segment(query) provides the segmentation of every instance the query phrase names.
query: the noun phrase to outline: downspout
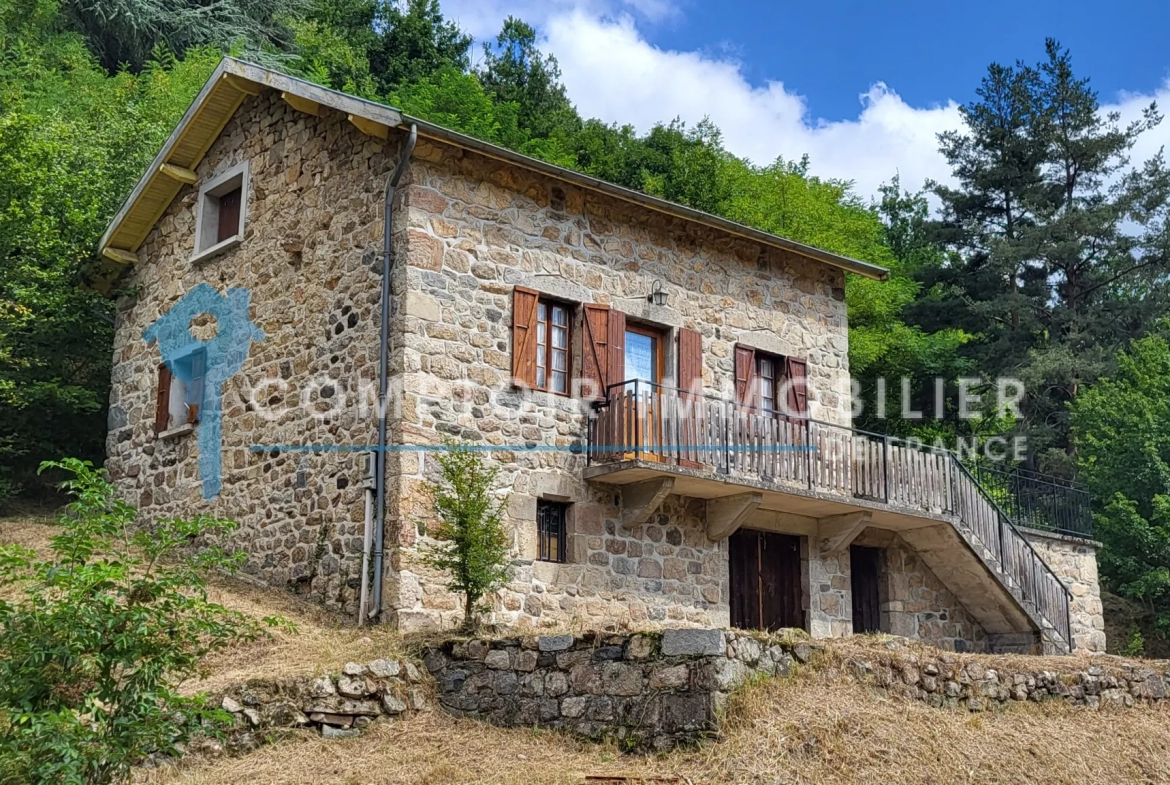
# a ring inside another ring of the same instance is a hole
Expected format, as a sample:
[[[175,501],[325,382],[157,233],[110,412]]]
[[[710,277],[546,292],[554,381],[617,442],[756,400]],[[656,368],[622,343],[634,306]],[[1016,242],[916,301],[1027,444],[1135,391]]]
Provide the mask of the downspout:
[[[392,234],[393,228],[392,205],[398,184],[412,154],[417,140],[417,126],[411,123],[408,139],[401,148],[398,163],[386,182],[384,200],[383,272],[381,298],[380,351],[379,367],[378,436],[375,473],[376,500],[373,539],[373,587],[370,614],[371,618],[379,617],[382,610],[382,595],[383,573],[386,493],[387,413],[391,277],[394,259],[392,248]]]

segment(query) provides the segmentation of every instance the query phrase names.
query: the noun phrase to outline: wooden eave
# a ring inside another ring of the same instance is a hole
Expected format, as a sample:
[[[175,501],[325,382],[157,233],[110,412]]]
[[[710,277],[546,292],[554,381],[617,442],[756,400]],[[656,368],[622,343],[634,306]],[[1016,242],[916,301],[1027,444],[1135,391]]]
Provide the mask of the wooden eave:
[[[420,136],[464,149],[634,204],[795,254],[870,278],[883,280],[889,277],[885,268],[836,254],[597,179],[404,115],[392,107],[361,99],[234,58],[225,58],[218,66],[113,219],[99,242],[99,254],[112,262],[104,277],[107,283],[116,278],[125,263],[132,258],[185,183],[175,177],[176,170],[196,171],[204,156],[243,101],[265,89],[276,89],[290,106],[338,111],[366,133],[416,126]]]

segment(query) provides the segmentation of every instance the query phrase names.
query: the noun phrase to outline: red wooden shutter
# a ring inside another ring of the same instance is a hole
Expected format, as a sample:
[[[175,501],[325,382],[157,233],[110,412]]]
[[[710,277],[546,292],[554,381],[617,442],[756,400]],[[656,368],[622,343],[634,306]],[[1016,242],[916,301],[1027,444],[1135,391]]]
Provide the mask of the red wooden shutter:
[[[158,388],[156,400],[156,412],[154,428],[156,434],[166,431],[169,423],[169,404],[172,375],[164,362],[158,366]]]
[[[755,352],[753,348],[737,344],[735,348],[735,374],[736,402],[743,405],[753,405],[755,397]]]
[[[626,328],[626,315],[622,312],[611,309],[609,317],[609,368],[607,382],[611,385],[625,381],[624,341]]]
[[[680,395],[682,406],[680,436],[680,464],[693,468],[700,468],[701,464],[697,449],[698,436],[701,431],[699,424],[702,415],[700,394],[702,390],[702,341],[700,333],[690,329],[680,328],[678,332],[678,385],[683,391]]]
[[[806,381],[807,375],[807,364],[804,359],[786,358],[785,363],[787,383],[788,383],[787,404],[790,415],[807,416],[808,412],[808,401]]]
[[[217,242],[222,242],[237,235],[239,231],[239,226],[242,197],[242,188],[237,188],[222,195],[219,199],[218,209]]]
[[[606,398],[606,388],[609,382],[610,359],[609,354],[610,332],[610,306],[595,304],[583,304],[584,315],[583,358],[583,376],[593,387],[591,398],[602,399]]]
[[[692,393],[702,392],[702,346],[700,333],[690,329],[680,328],[678,332],[678,387],[687,392]]]
[[[513,353],[512,374],[515,383],[535,387],[536,382],[537,346],[537,305],[539,296],[536,291],[515,286],[513,296]]]

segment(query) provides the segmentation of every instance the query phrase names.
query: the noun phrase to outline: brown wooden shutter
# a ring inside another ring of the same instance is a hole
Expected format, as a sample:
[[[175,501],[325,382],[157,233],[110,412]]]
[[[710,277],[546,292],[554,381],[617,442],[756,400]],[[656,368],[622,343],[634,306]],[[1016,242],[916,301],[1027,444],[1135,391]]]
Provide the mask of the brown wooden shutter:
[[[583,358],[583,377],[593,385],[593,394],[587,397],[602,399],[606,397],[606,388],[609,383],[610,359],[609,353],[610,335],[610,306],[595,304],[583,304],[584,315]]]
[[[754,404],[755,392],[754,388],[755,378],[755,352],[753,348],[737,344],[735,348],[735,374],[736,400],[738,404],[749,405]]]
[[[807,364],[805,360],[794,358],[786,358],[785,363],[786,378],[788,383],[787,404],[790,414],[802,416],[808,416],[808,401],[806,381],[807,375]]]
[[[513,354],[512,373],[515,383],[535,387],[536,382],[537,348],[537,307],[539,296],[537,291],[515,286],[513,296]]]
[[[217,231],[217,242],[222,242],[237,235],[239,231],[239,226],[242,198],[242,188],[238,188],[222,195],[219,199]]]
[[[607,382],[611,385],[625,381],[624,341],[626,328],[626,315],[622,312],[611,309],[609,317],[609,368]]]
[[[169,401],[172,375],[164,362],[158,366],[158,389],[156,399],[156,414],[154,428],[156,434],[166,431],[169,423]]]
[[[685,392],[700,392],[702,388],[702,340],[699,332],[684,328],[680,328],[678,332],[678,386]]]
[[[680,428],[680,464],[692,468],[701,468],[701,458],[697,449],[702,415],[700,394],[702,390],[702,339],[699,332],[681,327],[678,332],[678,385],[681,389],[680,399],[683,404]]]

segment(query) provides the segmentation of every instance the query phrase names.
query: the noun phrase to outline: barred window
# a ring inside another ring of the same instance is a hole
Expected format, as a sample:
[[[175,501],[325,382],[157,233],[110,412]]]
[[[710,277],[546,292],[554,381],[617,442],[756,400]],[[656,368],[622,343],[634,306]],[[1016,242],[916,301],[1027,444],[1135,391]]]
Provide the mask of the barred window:
[[[562,563],[566,561],[566,517],[567,504],[540,499],[537,502],[538,552],[538,560]]]

